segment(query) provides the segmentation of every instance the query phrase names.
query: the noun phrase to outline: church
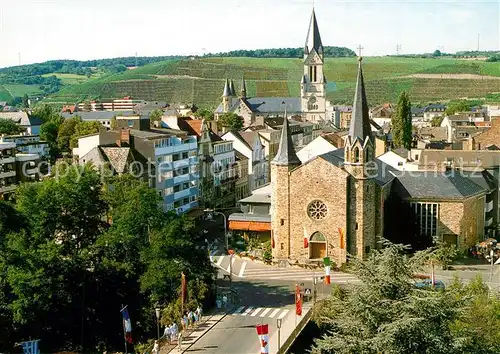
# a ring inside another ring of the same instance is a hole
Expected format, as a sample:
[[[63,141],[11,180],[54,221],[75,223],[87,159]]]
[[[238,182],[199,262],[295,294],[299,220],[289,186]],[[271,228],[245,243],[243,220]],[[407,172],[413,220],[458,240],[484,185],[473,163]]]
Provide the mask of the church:
[[[222,102],[216,109],[214,113],[216,119],[224,113],[231,112],[243,117],[245,126],[249,126],[254,123],[257,117],[276,117],[286,111],[290,117],[298,117],[303,120],[315,123],[325,121],[327,112],[326,87],[327,82],[323,71],[324,63],[324,52],[315,13],[313,9],[307,34],[303,57],[304,71],[300,83],[301,97],[247,97],[247,91],[245,79],[241,81],[239,93],[236,92],[233,80],[226,80],[223,91]]]
[[[457,170],[435,171],[398,171],[375,157],[374,139],[370,127],[369,111],[362,70],[362,59],[358,58],[359,62],[351,121],[345,147],[323,154],[303,163],[296,154],[290,135],[288,120],[284,119],[278,151],[271,164],[270,207],[270,235],[274,262],[287,261],[294,264],[318,263],[327,255],[338,266],[346,262],[350,256],[366,258],[370,251],[379,247],[381,237],[406,243],[428,247],[435,238],[455,245],[462,250],[466,250],[484,239],[488,226],[484,223],[492,214],[497,219],[494,208],[487,207],[499,201],[497,180],[487,170],[470,172]]]

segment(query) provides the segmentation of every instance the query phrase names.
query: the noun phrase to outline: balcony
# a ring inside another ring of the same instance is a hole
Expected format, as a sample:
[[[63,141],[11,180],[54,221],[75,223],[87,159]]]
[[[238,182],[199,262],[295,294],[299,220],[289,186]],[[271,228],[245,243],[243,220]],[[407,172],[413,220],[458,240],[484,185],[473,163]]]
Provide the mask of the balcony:
[[[188,188],[174,193],[174,200],[182,199],[190,196],[191,195],[191,191],[190,188]]]
[[[4,156],[0,155],[0,164],[14,163],[15,161],[15,156],[10,156],[6,155]]]
[[[16,171],[11,171],[1,172],[0,170],[0,179],[11,177],[14,177],[16,175]]]
[[[485,213],[490,212],[492,209],[493,211],[493,199],[492,201],[486,202],[485,205]]]
[[[0,193],[6,193],[13,192],[16,188],[17,187],[14,183],[13,185],[9,185],[2,187],[0,187]]]
[[[174,184],[177,184],[190,181],[190,175],[189,173],[187,174],[176,176],[173,178]]]
[[[489,219],[485,221],[485,227],[487,227],[491,226],[493,222],[493,218],[491,216]]]

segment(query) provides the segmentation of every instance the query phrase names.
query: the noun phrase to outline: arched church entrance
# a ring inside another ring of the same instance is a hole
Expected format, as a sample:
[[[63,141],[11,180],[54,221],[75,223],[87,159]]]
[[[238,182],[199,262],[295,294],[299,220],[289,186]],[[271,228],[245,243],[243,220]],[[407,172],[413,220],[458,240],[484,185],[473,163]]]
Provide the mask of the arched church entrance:
[[[315,232],[311,237],[309,242],[310,246],[310,259],[321,259],[325,257],[326,257],[326,249],[327,245],[325,236],[321,233],[319,232]]]

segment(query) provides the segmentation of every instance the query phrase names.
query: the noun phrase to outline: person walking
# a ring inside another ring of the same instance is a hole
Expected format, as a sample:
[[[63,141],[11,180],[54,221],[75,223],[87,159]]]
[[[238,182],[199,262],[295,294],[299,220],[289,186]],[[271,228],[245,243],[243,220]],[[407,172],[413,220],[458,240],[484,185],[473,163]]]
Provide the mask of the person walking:
[[[196,308],[196,312],[198,316],[200,323],[202,320],[202,310],[200,306],[198,304],[197,310]]]
[[[189,327],[190,326],[191,328],[194,324],[194,315],[192,311],[190,310],[188,314]]]
[[[159,345],[158,340],[155,340],[154,345],[152,351],[153,354],[159,354]]]
[[[179,351],[182,351],[182,333],[183,332],[179,331],[178,338],[178,345]]]
[[[165,328],[164,332],[164,336],[165,336],[168,343],[170,346],[171,340],[170,340],[171,338],[171,329],[170,325],[167,325]]]

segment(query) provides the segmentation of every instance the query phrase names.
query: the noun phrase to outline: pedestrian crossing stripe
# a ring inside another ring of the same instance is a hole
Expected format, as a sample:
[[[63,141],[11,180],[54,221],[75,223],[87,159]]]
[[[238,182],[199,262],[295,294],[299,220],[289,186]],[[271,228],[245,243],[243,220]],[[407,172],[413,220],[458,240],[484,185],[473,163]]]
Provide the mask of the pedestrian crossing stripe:
[[[237,309],[230,314],[234,315],[238,315],[246,317],[246,316],[253,317],[258,317],[263,318],[265,317],[282,319],[286,317],[290,310],[286,309],[274,308],[276,309],[270,308],[255,308],[251,306],[247,307],[246,306],[242,306]]]

